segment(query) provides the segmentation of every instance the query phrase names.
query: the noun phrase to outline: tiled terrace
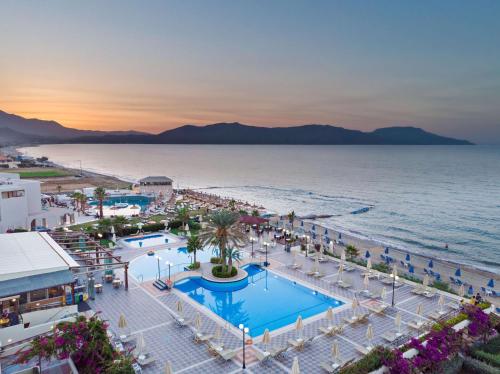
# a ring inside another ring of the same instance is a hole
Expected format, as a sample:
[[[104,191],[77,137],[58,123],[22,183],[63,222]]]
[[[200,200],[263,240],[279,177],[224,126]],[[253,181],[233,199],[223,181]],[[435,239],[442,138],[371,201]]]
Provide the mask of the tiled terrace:
[[[183,299],[184,315],[187,320],[193,320],[196,312],[201,310],[203,325],[202,330],[208,333],[214,333],[218,324],[223,327],[222,340],[226,348],[237,348],[241,346],[241,337],[234,328],[178,291],[164,292],[157,291],[146,284],[140,284],[131,279],[129,292],[114,289],[107,284],[102,294],[96,295],[96,299],[90,302],[91,309],[101,312],[103,318],[109,320],[111,329],[116,335],[120,334],[117,324],[121,312],[125,315],[130,333],[137,336],[142,333],[146,343],[146,351],[150,352],[156,359],[154,363],[143,368],[144,373],[161,373],[168,359],[176,373],[241,373],[242,352],[234,359],[227,363],[209,354],[206,345],[194,343],[192,327],[178,327],[171,315],[176,311],[176,301]],[[430,321],[426,315],[438,309],[438,295],[431,299],[411,293],[413,285],[406,284],[396,289],[396,308],[387,310],[384,314],[371,314],[367,323],[346,326],[342,334],[332,337],[321,336],[317,328],[327,323],[322,315],[305,320],[302,335],[306,337],[315,337],[310,345],[300,352],[289,349],[280,360],[273,359],[265,363],[259,363],[252,353],[252,349],[264,349],[258,338],[252,347],[248,347],[246,373],[288,373],[291,369],[293,358],[298,356],[302,372],[315,374],[323,372],[319,364],[330,360],[332,342],[338,338],[342,361],[360,358],[360,354],[355,347],[367,346],[366,333],[368,322],[373,325],[374,335],[372,345],[387,344],[380,335],[387,331],[395,331],[394,322],[397,311],[401,312],[404,338],[418,333],[407,326],[407,322],[419,319],[415,311],[419,303],[423,303],[424,315],[423,321]],[[292,256],[278,247],[271,250],[269,257],[272,271],[300,282],[323,293],[350,300],[356,295],[362,304],[358,311],[370,311],[366,308],[371,302],[358,291],[365,289],[360,269],[344,273],[342,279],[353,286],[349,289],[343,289],[332,283],[337,280],[338,264],[331,261],[320,264],[321,271],[327,275],[320,280],[305,274],[315,261],[297,255],[297,262],[304,264],[300,270],[293,270],[286,266],[292,262]],[[296,337],[296,332],[292,327],[271,332],[271,346],[280,347],[286,345],[288,339]],[[353,315],[350,306],[334,311],[335,323],[340,324],[343,318]],[[379,293],[384,285],[378,279],[371,279],[369,288],[372,293]],[[141,251],[124,249],[117,252],[126,260],[138,255]],[[391,286],[384,286],[388,289],[385,303],[391,304],[392,292]],[[451,301],[451,296],[446,296],[446,303]],[[133,343],[126,348],[133,348]]]

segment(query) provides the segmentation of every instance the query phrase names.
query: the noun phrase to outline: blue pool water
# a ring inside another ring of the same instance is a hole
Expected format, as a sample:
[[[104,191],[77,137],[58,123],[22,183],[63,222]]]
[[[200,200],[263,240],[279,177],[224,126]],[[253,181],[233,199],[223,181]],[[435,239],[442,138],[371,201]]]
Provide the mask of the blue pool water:
[[[129,195],[127,196],[108,197],[103,201],[103,205],[108,206],[113,206],[117,203],[127,203],[130,205],[138,205],[143,211],[148,207],[152,200],[152,198],[146,196],[140,195]],[[90,201],[89,205],[95,206],[99,203],[96,201]]]
[[[130,263],[129,268],[130,274],[140,281],[152,280],[158,278],[158,261],[156,256],[160,256],[160,274],[162,279],[168,278],[168,265],[165,265],[167,261],[174,264],[170,269],[171,274],[173,274],[181,271],[192,262],[192,255],[188,253],[186,247],[180,247],[178,248],[162,249],[158,250],[154,249],[155,256],[142,255],[134,259]],[[212,249],[207,248],[203,251],[198,251],[196,256],[198,261],[203,262],[209,262],[213,254]]]
[[[124,239],[126,242],[143,241],[149,239],[157,238],[161,238],[165,236],[161,234],[153,234],[151,235],[146,235],[139,237],[135,237]]]
[[[186,294],[200,304],[206,307],[236,327],[241,323],[250,328],[249,335],[253,337],[261,335],[267,327],[271,331],[294,323],[299,315],[304,319],[326,311],[330,307],[336,308],[344,304],[343,302],[312,290],[295,282],[276,275],[255,265],[250,265],[244,268],[249,274],[248,278],[242,281],[222,284],[207,281],[200,278],[190,278],[177,283],[175,287]]]

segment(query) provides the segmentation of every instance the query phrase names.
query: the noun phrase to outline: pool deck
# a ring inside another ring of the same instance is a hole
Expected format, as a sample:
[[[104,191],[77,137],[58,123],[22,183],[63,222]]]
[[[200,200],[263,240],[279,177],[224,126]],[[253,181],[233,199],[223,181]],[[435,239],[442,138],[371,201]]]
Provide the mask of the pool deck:
[[[241,347],[241,333],[233,326],[177,290],[160,291],[151,286],[151,282],[140,283],[131,279],[129,291],[113,289],[110,284],[105,284],[103,292],[88,303],[94,311],[100,311],[103,318],[109,321],[111,330],[117,335],[121,333],[117,326],[120,314],[124,313],[130,334],[137,336],[142,333],[146,343],[146,350],[156,358],[155,362],[142,368],[144,373],[161,373],[168,359],[171,363],[175,373],[289,373],[295,356],[299,358],[301,371],[305,373],[325,373],[319,364],[330,360],[332,342],[338,338],[342,361],[361,358],[359,350],[366,346],[366,331],[369,322],[373,325],[374,333],[373,345],[381,344],[390,345],[381,337],[384,332],[393,331],[396,312],[400,312],[402,318],[400,343],[420,333],[408,326],[412,321],[420,319],[428,326],[432,321],[429,315],[438,310],[438,295],[432,298],[412,294],[413,285],[406,283],[396,289],[396,305],[381,315],[370,311],[379,304],[359,292],[364,289],[362,270],[356,266],[352,272],[344,272],[343,280],[353,286],[347,289],[339,287],[335,282],[338,272],[337,261],[330,261],[320,264],[320,271],[326,275],[320,279],[306,274],[315,261],[303,256],[296,256],[296,262],[302,265],[300,269],[294,270],[289,266],[293,262],[292,254],[286,253],[280,245],[269,251],[269,269],[279,275],[296,281],[310,288],[347,302],[345,306],[334,309],[334,323],[339,324],[345,319],[352,317],[351,301],[355,295],[361,303],[358,313],[365,312],[370,313],[367,323],[346,326],[343,333],[334,338],[321,335],[318,328],[327,324],[322,314],[305,320],[302,336],[314,338],[301,352],[289,348],[281,359],[272,359],[260,364],[253,352],[264,349],[260,337],[254,339],[252,346],[247,346],[246,360],[247,369],[243,372],[241,350],[235,358],[226,362],[209,354],[206,344],[194,344],[192,326],[178,327],[174,319],[177,301],[182,299],[184,307],[183,314],[187,321],[193,321],[197,311],[202,313],[202,331],[213,335],[218,325],[222,327],[222,338],[225,348],[237,349]],[[293,325],[271,332],[271,347],[285,346],[289,339],[297,337]],[[376,278],[370,280],[369,290],[377,294],[385,286],[387,293],[384,302],[390,305],[392,296],[392,287],[387,286]],[[126,261],[148,251],[126,248],[115,251]],[[422,302],[424,312],[422,317],[417,316],[416,308]],[[452,295],[445,294],[445,304],[457,298]],[[260,253],[258,257],[244,262],[264,262]],[[132,348],[134,344],[129,344],[127,348]]]

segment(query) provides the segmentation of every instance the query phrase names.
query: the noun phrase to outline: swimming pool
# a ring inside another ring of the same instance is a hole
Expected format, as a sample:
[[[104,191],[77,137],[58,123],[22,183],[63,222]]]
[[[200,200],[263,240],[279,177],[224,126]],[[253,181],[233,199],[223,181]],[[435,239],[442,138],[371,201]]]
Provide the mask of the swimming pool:
[[[150,234],[138,236],[130,237],[122,239],[125,245],[129,247],[136,248],[148,248],[163,245],[175,243],[179,242],[179,238],[174,235],[163,233],[158,233],[156,234]]]
[[[158,260],[156,256],[160,256],[160,274],[162,279],[168,278],[168,265],[166,265],[167,260],[174,265],[170,268],[171,274],[173,274],[181,271],[192,262],[192,255],[187,253],[187,247],[181,247],[177,248],[167,248],[158,250],[154,250],[155,254],[154,256],[142,255],[130,261],[129,270],[130,274],[139,281],[144,281],[157,279],[158,275]],[[203,251],[197,251],[197,261],[204,262],[209,262],[213,254],[212,249],[206,249]]]
[[[344,302],[330,297],[313,290],[254,265],[250,265],[243,268],[250,274],[247,280],[223,284],[210,282],[200,278],[190,278],[176,283],[175,287],[200,304],[206,307],[236,327],[241,323],[250,328],[249,335],[253,337],[261,335],[267,327],[271,331],[294,323],[300,314],[304,319],[326,311],[329,307],[336,308],[342,306]]]
[[[120,196],[108,197],[103,201],[103,206],[110,207],[120,203],[126,203],[130,205],[136,205],[140,207],[144,211],[149,205],[153,199],[147,196],[141,195],[128,195],[124,196]],[[88,205],[94,206],[98,206],[98,201],[91,201]]]

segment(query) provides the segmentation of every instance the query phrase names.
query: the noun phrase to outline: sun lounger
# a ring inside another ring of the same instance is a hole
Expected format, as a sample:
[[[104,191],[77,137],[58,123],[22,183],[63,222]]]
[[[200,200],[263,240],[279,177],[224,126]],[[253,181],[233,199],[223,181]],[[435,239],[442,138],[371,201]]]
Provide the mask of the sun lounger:
[[[461,304],[459,302],[453,301],[451,302],[450,302],[446,304],[445,305],[445,306],[450,308],[454,310],[459,310],[461,306]]]
[[[321,368],[328,373],[332,373],[331,374],[339,372],[341,365],[335,363],[323,362],[320,365]]]
[[[121,342],[123,343],[127,343],[131,342],[135,340],[135,337],[131,335],[120,335],[120,337],[119,337]]]
[[[357,351],[364,355],[366,355],[374,348],[371,346],[366,346],[368,347],[362,346],[360,346],[356,345],[355,347]]]
[[[344,289],[350,288],[351,286],[351,284],[341,281],[338,281],[336,282],[337,286],[338,286]]]
[[[260,362],[264,362],[270,359],[271,359],[271,353],[266,351],[262,351],[254,349],[254,351],[255,355]]]
[[[150,364],[156,361],[155,357],[149,353],[145,353],[145,354],[140,355],[137,357],[137,361],[141,366],[145,366]]]
[[[321,278],[325,276],[325,273],[321,272],[316,272],[318,273],[314,273],[313,276],[316,278]]]
[[[411,290],[411,293],[419,295],[422,295],[425,291],[426,290],[421,287],[416,287]]]
[[[385,304],[379,304],[371,308],[375,313],[379,314],[384,313],[387,308],[387,305]]]
[[[272,358],[279,358],[283,356],[286,352],[288,348],[287,346],[284,346],[280,347],[273,347],[269,349],[269,352]]]
[[[211,334],[205,334],[201,332],[194,332],[194,336],[193,334],[194,340],[197,344],[198,343],[206,342],[213,338],[213,335]]]
[[[319,331],[323,333],[324,335],[329,336],[333,336],[343,331],[343,325],[337,325],[339,326],[332,325],[334,326],[323,327],[325,326],[319,327]]]
[[[355,270],[355,268],[350,266],[345,266],[343,270],[346,272],[350,272]]]
[[[317,272],[313,270],[310,270],[306,272],[307,275],[312,276]]]
[[[381,335],[383,339],[390,343],[394,342],[398,337],[394,332],[387,331]]]
[[[408,326],[413,329],[418,330],[422,329],[422,328],[424,325],[423,321],[410,321],[409,323],[408,321]]]
[[[295,339],[289,339],[288,341],[289,345],[299,351],[300,351],[304,348],[305,344],[305,339],[299,338]]]
[[[434,320],[437,320],[441,318],[445,313],[446,312],[435,311],[426,316]]]
[[[227,362],[228,361],[235,357],[239,350],[237,349],[226,349],[228,350],[224,350],[218,353],[219,357],[220,357],[225,361]]]

